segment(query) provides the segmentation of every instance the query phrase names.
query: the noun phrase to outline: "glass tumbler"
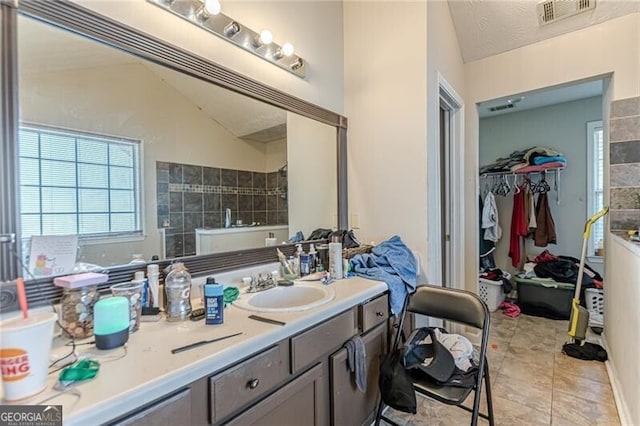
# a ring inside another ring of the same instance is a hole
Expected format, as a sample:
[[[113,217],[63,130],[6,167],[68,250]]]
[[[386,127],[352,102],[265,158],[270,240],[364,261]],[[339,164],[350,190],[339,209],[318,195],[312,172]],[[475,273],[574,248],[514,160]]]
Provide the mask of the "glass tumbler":
[[[63,337],[81,339],[89,337],[93,335],[94,324],[93,313],[95,303],[99,300],[99,293],[96,285],[90,285],[73,289],[64,288],[61,300],[61,305],[60,322],[64,329]]]
[[[116,284],[111,286],[113,296],[121,296],[125,297],[129,300],[130,316],[130,323],[129,332],[132,333],[139,329],[142,305],[142,293],[144,285],[144,282],[138,283],[128,282],[126,283]]]

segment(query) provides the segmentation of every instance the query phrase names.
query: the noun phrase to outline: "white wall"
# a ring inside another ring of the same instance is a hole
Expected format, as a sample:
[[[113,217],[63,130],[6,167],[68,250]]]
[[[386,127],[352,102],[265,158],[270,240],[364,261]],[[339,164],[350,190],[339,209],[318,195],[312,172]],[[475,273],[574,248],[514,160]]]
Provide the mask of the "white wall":
[[[463,128],[464,122],[465,83],[462,57],[447,1],[428,1],[427,6],[427,123],[426,164],[427,181],[424,189],[427,195],[427,213],[423,220],[427,222],[427,250],[423,256],[426,261],[425,269],[427,281],[433,283],[444,283],[441,266],[442,260],[440,247],[442,239],[440,209],[441,196],[440,151],[439,106],[440,84],[445,85],[447,90],[452,90],[460,103],[460,110],[452,115],[451,120],[458,123],[460,132],[452,137],[451,154],[453,158],[451,162],[453,175],[464,170],[465,165],[461,154],[464,150]],[[463,288],[463,266],[458,262],[462,259],[461,252],[466,241],[461,232],[464,207],[461,192],[458,188],[461,184],[454,175],[450,193],[457,202],[457,206],[453,213],[451,228],[453,251],[451,258],[451,282],[446,284],[453,287]]]
[[[432,244],[439,245],[439,236],[428,231],[427,225],[439,211],[439,176],[433,167],[438,161],[438,74],[442,77],[463,97],[465,89],[461,55],[446,2],[344,2],[345,63],[345,112],[349,120],[349,208],[352,215],[359,215],[359,229],[355,232],[363,241],[381,242],[397,233],[410,248],[419,252],[422,260],[423,281],[439,282],[440,252],[430,249]],[[375,52],[362,46],[375,46]]]
[[[289,227],[291,236],[301,230],[306,238],[317,228],[331,229],[337,227],[337,174],[335,165],[337,164],[336,131],[334,127],[291,113],[287,113],[287,142],[288,173]]]
[[[257,31],[267,27],[273,31],[275,42],[291,41],[299,55],[305,59],[308,65],[306,79],[301,79],[214,35],[144,0],[115,1],[111,0],[73,0],[77,3],[130,26],[193,52],[233,70],[291,94],[339,113],[343,111],[342,85],[343,81],[342,8],[341,2],[329,1],[222,1],[223,12],[239,22]]]
[[[427,202],[426,197],[427,83],[427,7],[425,2],[344,2],[345,114],[349,120],[348,141],[349,211],[359,216],[359,229],[355,233],[363,242],[382,242],[397,233],[410,248],[426,253]]]
[[[530,256],[537,254],[546,249],[557,255],[565,255],[579,258],[581,253],[584,222],[588,216],[586,201],[587,187],[587,121],[602,120],[602,96],[562,103],[555,105],[480,119],[479,136],[479,165],[490,164],[498,158],[508,156],[511,152],[535,146],[549,146],[564,154],[568,160],[568,167],[560,174],[560,205],[556,201],[557,191],[548,192],[551,212],[556,226],[557,244],[551,244],[546,247],[535,247],[532,240],[527,239],[525,253]],[[498,242],[494,256],[497,267],[512,272],[511,260],[508,256],[511,216],[513,205],[513,193],[505,197],[496,195],[496,202],[504,237]],[[556,175],[548,172],[547,179],[553,190]],[[540,176],[532,175],[532,181],[537,182]],[[589,264],[596,269],[598,264]]]
[[[612,237],[607,249],[607,277],[604,289],[605,329],[604,335],[607,345],[610,366],[614,374],[612,382],[622,424],[636,425],[640,424],[640,385],[640,354],[640,276],[640,247],[631,247],[632,243],[626,242],[617,237]]]

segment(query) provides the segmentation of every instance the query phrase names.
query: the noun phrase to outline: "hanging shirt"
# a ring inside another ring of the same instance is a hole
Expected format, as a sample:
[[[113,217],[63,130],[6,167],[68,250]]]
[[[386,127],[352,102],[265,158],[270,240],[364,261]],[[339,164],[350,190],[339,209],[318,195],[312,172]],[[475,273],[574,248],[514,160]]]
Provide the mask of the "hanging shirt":
[[[522,237],[527,235],[528,228],[525,216],[525,198],[523,190],[514,194],[510,239],[509,256],[512,260],[512,266],[518,267],[521,257],[521,250],[520,243]]]
[[[484,205],[482,213],[482,228],[485,229],[484,239],[495,242],[499,241],[502,235],[502,230],[499,224],[498,210],[495,202],[495,198],[492,192],[488,192],[484,202]]]

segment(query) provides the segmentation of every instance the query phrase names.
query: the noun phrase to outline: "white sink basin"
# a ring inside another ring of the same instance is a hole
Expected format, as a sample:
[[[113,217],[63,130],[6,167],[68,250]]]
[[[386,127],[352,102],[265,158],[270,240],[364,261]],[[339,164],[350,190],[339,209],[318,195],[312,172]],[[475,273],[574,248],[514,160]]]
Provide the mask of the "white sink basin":
[[[335,291],[330,287],[318,284],[310,284],[296,283],[292,286],[280,286],[267,290],[255,293],[242,293],[240,297],[232,303],[236,307],[247,310],[261,312],[292,312],[308,310],[322,305],[329,302],[335,298]]]

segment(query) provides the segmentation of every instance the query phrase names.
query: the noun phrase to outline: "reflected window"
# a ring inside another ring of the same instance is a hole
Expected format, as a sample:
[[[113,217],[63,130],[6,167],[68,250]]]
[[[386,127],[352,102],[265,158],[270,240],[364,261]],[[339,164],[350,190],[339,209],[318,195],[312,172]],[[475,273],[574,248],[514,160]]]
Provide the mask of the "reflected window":
[[[23,124],[19,129],[19,160],[21,200],[21,234],[24,239],[36,235],[54,235],[77,234],[82,238],[97,238],[142,235],[140,204],[140,141],[70,130]]]
[[[602,120],[587,122],[588,155],[587,170],[588,181],[587,202],[588,208],[587,217],[590,217],[602,209],[604,204],[604,185],[603,181],[604,171],[604,150],[603,127]],[[588,242],[588,256],[602,256],[604,239],[604,220],[599,220],[593,224],[589,241]]]

